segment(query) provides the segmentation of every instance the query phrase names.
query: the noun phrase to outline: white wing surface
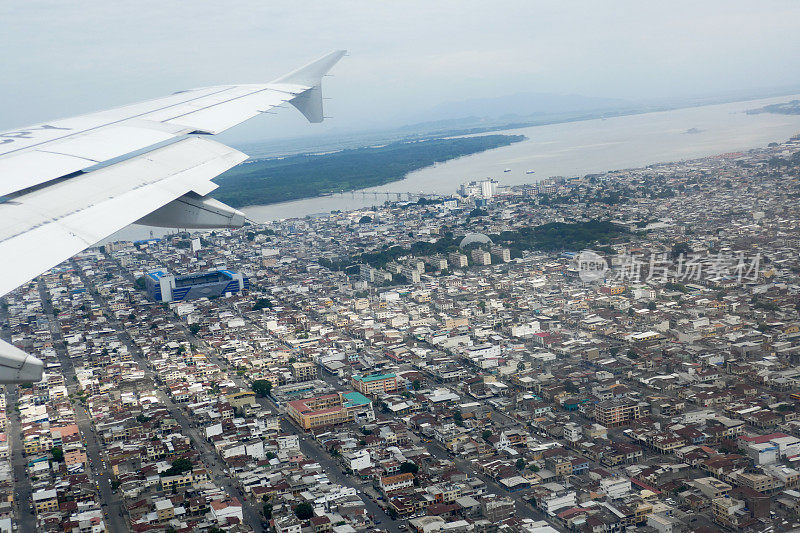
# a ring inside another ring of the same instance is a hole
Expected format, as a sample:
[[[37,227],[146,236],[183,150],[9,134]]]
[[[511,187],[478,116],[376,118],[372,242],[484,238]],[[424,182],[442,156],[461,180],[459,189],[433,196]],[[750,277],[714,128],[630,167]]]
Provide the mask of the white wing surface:
[[[321,79],[346,52],[338,50],[268,84],[230,85],[188,90],[154,100],[0,133],[0,297],[100,240],[134,222],[160,226],[194,228],[241,227],[245,221],[243,213],[206,196],[217,187],[211,179],[246,159],[247,155],[201,136],[216,134],[289,101],[312,122],[323,121]],[[0,340],[0,384],[39,380],[42,372],[41,361]]]

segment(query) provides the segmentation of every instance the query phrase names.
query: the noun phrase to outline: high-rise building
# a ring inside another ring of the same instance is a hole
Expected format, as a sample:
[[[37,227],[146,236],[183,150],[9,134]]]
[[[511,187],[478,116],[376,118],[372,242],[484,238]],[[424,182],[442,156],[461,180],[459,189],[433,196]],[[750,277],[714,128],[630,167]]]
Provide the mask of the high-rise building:
[[[634,401],[626,399],[608,400],[599,402],[595,406],[595,417],[598,423],[606,427],[614,427],[624,425],[632,421],[637,420],[642,416],[640,407],[638,403]]]
[[[292,364],[292,373],[295,381],[300,382],[310,381],[317,378],[317,364],[310,362],[296,362]]]
[[[448,260],[453,268],[464,268],[468,266],[468,260],[466,256],[458,252],[451,252],[448,256]]]
[[[507,248],[499,246],[491,246],[491,254],[497,261],[495,262],[503,263],[511,261],[510,250]]]
[[[482,266],[491,265],[491,257],[490,253],[478,248],[472,250],[471,255],[474,263]]]

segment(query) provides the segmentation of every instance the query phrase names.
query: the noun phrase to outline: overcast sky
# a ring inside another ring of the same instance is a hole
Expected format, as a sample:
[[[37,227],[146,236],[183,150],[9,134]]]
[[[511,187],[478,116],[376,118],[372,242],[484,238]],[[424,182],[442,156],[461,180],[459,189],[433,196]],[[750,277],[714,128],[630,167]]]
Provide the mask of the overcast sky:
[[[634,99],[725,92],[732,88],[761,89],[800,84],[800,2],[794,1],[577,1],[423,0],[318,1],[236,0],[38,1],[0,2],[0,45],[3,49],[0,82],[0,131],[164,95],[185,88],[239,82],[265,82],[337,48],[350,50],[325,83],[329,120],[324,125],[308,125],[294,109],[255,119],[231,132],[228,137],[243,140],[333,132],[414,122],[427,110],[445,102],[526,92],[545,92]]]

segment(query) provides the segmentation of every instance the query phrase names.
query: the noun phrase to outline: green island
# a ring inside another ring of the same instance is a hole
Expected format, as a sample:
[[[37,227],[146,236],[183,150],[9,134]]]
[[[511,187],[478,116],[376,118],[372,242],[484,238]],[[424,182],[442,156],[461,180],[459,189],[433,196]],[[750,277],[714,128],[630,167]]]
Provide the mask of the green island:
[[[752,115],[755,114],[768,113],[790,115],[795,115],[800,114],[800,100],[792,100],[792,101],[767,105],[760,108],[752,109],[746,111],[746,114]]]
[[[366,147],[346,150],[325,154],[302,154],[279,158],[251,161],[235,167],[217,178],[218,187],[213,196],[219,200],[235,207],[262,205],[378,186],[403,179],[407,173],[444,161],[508,145],[526,139],[521,135],[487,135],[474,137],[444,138],[411,142],[398,142],[376,147]]]

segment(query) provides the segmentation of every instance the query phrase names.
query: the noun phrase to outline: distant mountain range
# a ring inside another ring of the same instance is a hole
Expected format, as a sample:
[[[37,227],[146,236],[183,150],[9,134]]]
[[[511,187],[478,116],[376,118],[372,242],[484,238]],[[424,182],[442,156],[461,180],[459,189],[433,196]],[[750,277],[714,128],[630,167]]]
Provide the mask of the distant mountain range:
[[[262,142],[232,143],[256,159],[303,153],[332,151],[409,140],[414,140],[480,133],[540,125],[611,117],[780,96],[800,93],[800,86],[789,86],[756,92],[733,89],[725,94],[698,95],[670,98],[656,98],[637,100],[583,96],[574,94],[524,93],[443,103],[406,118],[406,125],[368,130],[340,131],[317,136],[275,139]]]
[[[567,113],[598,112],[598,111],[633,107],[634,103],[623,99],[591,97],[571,94],[563,95],[547,93],[519,93],[500,97],[480,98],[439,104],[431,109],[427,115],[443,120],[474,116],[513,119],[525,117]]]
[[[456,130],[482,129],[491,130],[501,126],[526,126],[642,113],[697,106],[709,105],[800,93],[800,86],[788,86],[755,92],[732,89],[728,93],[665,98],[649,98],[632,100],[620,98],[593,97],[573,94],[535,93],[520,93],[495,97],[478,98],[439,104],[414,117],[409,117],[410,124],[397,129],[403,131],[426,133],[451,129]]]

